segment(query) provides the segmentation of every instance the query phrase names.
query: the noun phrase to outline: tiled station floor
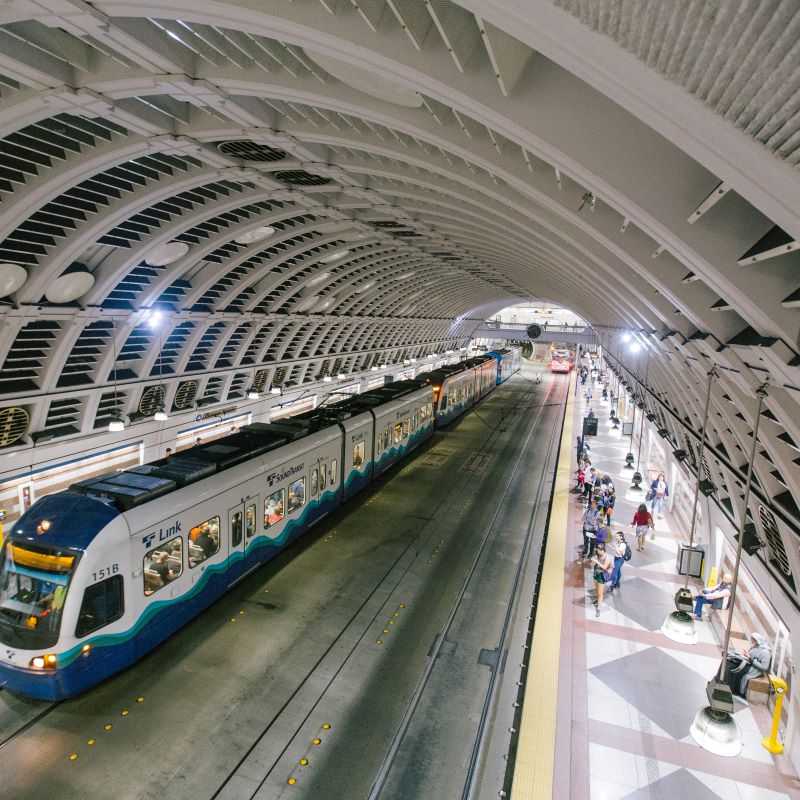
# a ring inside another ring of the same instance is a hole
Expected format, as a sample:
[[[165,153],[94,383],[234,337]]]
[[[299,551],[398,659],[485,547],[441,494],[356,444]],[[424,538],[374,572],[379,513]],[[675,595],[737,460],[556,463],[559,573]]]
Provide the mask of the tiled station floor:
[[[613,530],[622,529],[634,549],[632,559],[623,566],[621,588],[605,600],[599,619],[595,614],[592,571],[575,561],[583,506],[578,494],[571,494],[566,552],[554,786],[552,797],[599,800],[662,798],[666,800],[771,800],[800,797],[800,787],[787,756],[771,756],[760,743],[769,731],[770,717],[766,707],[737,700],[735,716],[743,732],[744,748],[739,758],[718,757],[700,748],[688,733],[695,712],[706,703],[705,686],[719,665],[721,647],[708,621],[698,623],[700,642],[693,646],[676,644],[659,633],[662,620],[674,608],[673,595],[683,580],[676,572],[677,535],[670,514],[657,522],[655,541],[647,540],[645,552],[637,552],[629,523],[642,496],[628,493],[631,473],[621,470],[630,440],[610,428],[608,403],[600,401],[598,386],[591,405],[599,419],[598,436],[590,438],[592,465],[614,479],[617,493]],[[586,406],[581,386],[575,407],[574,431],[578,432]],[[575,465],[574,435],[571,456]]]

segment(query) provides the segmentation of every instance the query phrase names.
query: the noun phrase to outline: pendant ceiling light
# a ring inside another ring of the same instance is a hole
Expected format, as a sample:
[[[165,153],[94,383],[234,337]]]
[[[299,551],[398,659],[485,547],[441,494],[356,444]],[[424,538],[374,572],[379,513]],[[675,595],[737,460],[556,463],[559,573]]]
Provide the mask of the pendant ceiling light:
[[[120,432],[125,430],[124,420],[116,407],[117,399],[117,371],[116,366],[117,362],[116,343],[116,331],[114,318],[112,316],[112,339],[113,361],[112,365],[114,378],[114,383],[113,402],[114,406],[108,426],[108,432]]]
[[[666,617],[661,627],[661,632],[670,640],[686,644],[696,644],[698,639],[694,621],[690,615],[693,609],[692,595],[688,587],[692,560],[697,517],[697,512],[701,478],[701,471],[700,466],[703,462],[703,458],[710,403],[710,398],[712,382],[718,375],[713,367],[707,374],[707,387],[700,442],[698,450],[698,466],[696,479],[689,538],[689,559],[686,565],[686,576],[684,585],[675,595],[676,610]]]
[[[27,272],[22,266],[11,263],[0,263],[0,297],[6,297],[18,291],[25,283],[27,279]]]
[[[94,276],[86,270],[77,270],[65,273],[49,282],[45,290],[45,297],[50,303],[61,304],[73,302],[91,289],[95,281]]]
[[[234,242],[238,244],[245,245],[256,243],[264,240],[273,235],[277,231],[273,226],[260,226],[239,235],[234,238]]]
[[[154,247],[144,258],[145,263],[151,266],[166,266],[177,261],[189,252],[189,246],[186,242],[172,241]]]
[[[160,382],[162,376],[163,358],[163,334],[161,328],[161,313],[157,310],[151,312],[148,321],[149,327],[158,329],[159,333],[159,350],[157,358],[158,370],[158,378]],[[154,420],[158,422],[165,422],[169,418],[165,408],[164,399],[165,392],[162,385],[162,397],[159,401],[154,416]]]
[[[348,255],[350,251],[345,249],[330,254],[324,257],[319,259],[321,263],[328,264],[340,260]]]

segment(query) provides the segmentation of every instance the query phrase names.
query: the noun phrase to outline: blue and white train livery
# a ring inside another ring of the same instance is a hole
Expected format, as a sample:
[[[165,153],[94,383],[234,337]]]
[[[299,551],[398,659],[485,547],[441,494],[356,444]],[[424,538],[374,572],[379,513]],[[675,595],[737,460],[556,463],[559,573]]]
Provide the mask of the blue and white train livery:
[[[519,348],[503,348],[503,349],[487,352],[486,355],[497,360],[497,374],[496,383],[499,385],[508,379],[515,373],[519,371],[521,366],[521,353]]]
[[[4,541],[0,561],[0,683],[12,691],[49,701],[77,694],[136,661],[224,593],[234,583],[278,553],[310,527],[433,434],[433,389],[420,381],[403,381],[279,422],[246,426],[239,433],[185,450],[167,459],[85,480],[39,500],[20,518]]]

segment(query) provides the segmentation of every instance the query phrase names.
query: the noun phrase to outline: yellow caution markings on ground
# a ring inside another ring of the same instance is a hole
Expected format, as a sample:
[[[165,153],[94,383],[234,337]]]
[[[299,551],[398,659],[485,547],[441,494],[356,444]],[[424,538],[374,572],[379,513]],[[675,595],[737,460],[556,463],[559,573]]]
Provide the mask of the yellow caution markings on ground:
[[[511,794],[511,800],[536,800],[553,797],[555,748],[556,744],[557,693],[564,583],[565,548],[568,524],[569,491],[571,487],[573,412],[574,398],[567,401],[561,440],[552,507],[540,586],[528,674],[529,685],[524,699]],[[538,692],[531,681],[535,681],[537,686],[552,687],[546,693]]]

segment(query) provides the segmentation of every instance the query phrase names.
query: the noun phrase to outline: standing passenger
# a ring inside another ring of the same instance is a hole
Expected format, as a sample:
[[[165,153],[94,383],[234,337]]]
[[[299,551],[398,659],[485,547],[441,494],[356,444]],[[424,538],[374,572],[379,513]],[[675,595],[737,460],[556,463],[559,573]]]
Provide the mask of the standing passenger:
[[[589,507],[585,510],[582,516],[583,543],[584,545],[584,559],[589,559],[594,550],[597,529],[600,521],[600,517],[596,501],[592,500]]]
[[[597,555],[591,560],[594,566],[593,575],[597,597],[596,604],[596,617],[600,617],[600,612],[602,605],[606,584],[610,583],[612,576],[612,562],[611,558],[606,552],[605,545],[599,544],[597,547]]]
[[[609,595],[615,590],[620,587],[621,571],[625,561],[625,557],[629,546],[625,540],[623,532],[619,531],[615,534],[611,547],[614,562],[611,586],[608,590]]]

